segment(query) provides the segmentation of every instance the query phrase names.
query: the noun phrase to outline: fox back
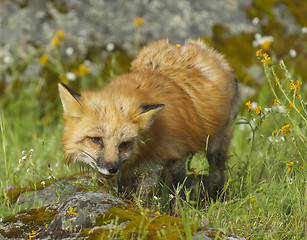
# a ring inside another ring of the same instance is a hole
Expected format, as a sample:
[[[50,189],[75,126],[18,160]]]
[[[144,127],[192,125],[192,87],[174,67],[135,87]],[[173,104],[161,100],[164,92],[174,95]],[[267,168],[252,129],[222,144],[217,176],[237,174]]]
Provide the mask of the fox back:
[[[85,91],[80,94],[73,91],[63,84],[59,84],[60,95],[64,111],[63,145],[66,161],[83,163],[95,169],[105,177],[109,178],[118,174],[120,188],[126,188],[133,191],[137,182],[140,166],[145,163],[154,162],[161,164],[167,169],[174,172],[174,176],[166,177],[166,182],[171,185],[181,182],[185,175],[185,160],[188,155],[206,150],[207,139],[209,139],[208,152],[210,167],[223,170],[227,156],[227,151],[232,132],[232,122],[239,109],[238,84],[230,67],[223,56],[200,41],[188,40],[184,46],[171,45],[166,39],[150,44],[142,49],[131,65],[131,72],[117,77],[99,91]]]

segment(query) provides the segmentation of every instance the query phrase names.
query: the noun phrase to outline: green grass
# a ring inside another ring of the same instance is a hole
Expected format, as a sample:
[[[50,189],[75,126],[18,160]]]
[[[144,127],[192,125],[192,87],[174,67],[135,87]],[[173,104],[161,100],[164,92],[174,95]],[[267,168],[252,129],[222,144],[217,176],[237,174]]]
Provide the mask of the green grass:
[[[230,151],[230,158],[226,172],[228,180],[225,189],[227,193],[227,200],[209,204],[202,209],[195,209],[189,206],[185,211],[184,217],[185,221],[194,221],[201,225],[207,225],[251,239],[306,239],[307,227],[307,176],[306,103],[307,95],[305,82],[299,88],[296,81],[284,66],[276,60],[273,65],[263,65],[265,79],[256,98],[252,99],[262,108],[258,115],[253,107],[249,110],[243,101],[242,109],[236,121],[234,135]],[[23,82],[17,79],[23,73],[16,68],[14,72],[15,80],[7,85],[0,100],[0,163],[1,167],[0,182],[0,192],[4,195],[8,188],[24,187],[39,180],[47,179],[51,176],[59,177],[71,174],[76,169],[70,169],[65,166],[61,146],[62,113],[60,101],[57,96],[56,79],[73,67],[78,68],[78,63],[63,63],[55,51],[54,56],[41,71],[40,84],[36,78]],[[112,53],[107,67],[101,75],[77,73],[77,80],[71,84],[77,86],[90,87],[103,85],[102,76],[112,76],[122,72],[124,68],[114,71],[118,59],[116,53]],[[0,203],[0,218],[20,210],[20,206],[11,205],[6,197]],[[197,156],[192,161],[192,165],[199,170],[208,169],[207,163],[202,156]],[[36,53],[26,61],[39,61],[40,54]],[[274,106],[274,99],[278,99],[281,106]],[[152,209],[161,211],[158,202]],[[291,83],[298,87],[289,89]],[[289,101],[294,104],[291,112]],[[295,88],[298,94],[296,99]]]

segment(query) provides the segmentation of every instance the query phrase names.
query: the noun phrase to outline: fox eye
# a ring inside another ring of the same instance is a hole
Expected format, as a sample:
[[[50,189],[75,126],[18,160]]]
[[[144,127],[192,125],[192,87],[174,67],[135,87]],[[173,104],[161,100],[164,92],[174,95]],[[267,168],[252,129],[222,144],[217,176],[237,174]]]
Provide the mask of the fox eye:
[[[124,149],[130,146],[131,144],[131,142],[127,141],[123,142],[119,145],[118,149],[119,148],[120,149]]]
[[[98,144],[103,145],[103,141],[101,137],[90,137],[90,138],[94,143]]]

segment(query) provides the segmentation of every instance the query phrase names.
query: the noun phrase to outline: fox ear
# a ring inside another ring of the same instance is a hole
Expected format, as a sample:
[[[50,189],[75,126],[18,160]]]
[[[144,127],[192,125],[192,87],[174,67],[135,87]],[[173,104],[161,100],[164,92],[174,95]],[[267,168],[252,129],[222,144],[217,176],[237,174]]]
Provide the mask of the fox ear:
[[[165,107],[165,105],[163,104],[156,104],[152,105],[143,105],[140,107],[142,111],[139,115],[136,116],[134,120],[140,122],[140,129],[146,130],[152,125],[154,121],[159,115]]]
[[[73,117],[79,117],[82,107],[80,102],[81,96],[82,95],[78,93],[69,88],[63,83],[58,83],[59,93],[63,108],[64,112],[64,114],[66,114]]]

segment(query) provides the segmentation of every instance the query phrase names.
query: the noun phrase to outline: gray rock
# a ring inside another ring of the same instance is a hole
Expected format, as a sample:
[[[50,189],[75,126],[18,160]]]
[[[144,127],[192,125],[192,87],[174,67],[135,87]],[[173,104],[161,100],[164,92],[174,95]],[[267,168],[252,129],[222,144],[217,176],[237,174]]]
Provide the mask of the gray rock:
[[[18,204],[26,206],[33,206],[34,204],[39,202],[44,205],[55,203],[67,200],[71,196],[77,192],[82,191],[86,188],[86,189],[90,187],[91,182],[92,178],[89,174],[78,174],[69,178],[65,179],[64,177],[61,181],[56,181],[38,191],[32,191],[21,193],[18,199]],[[43,183],[46,181],[40,181]]]
[[[110,209],[115,207],[119,205],[126,205],[122,200],[118,198],[106,193],[90,192],[84,193],[78,193],[74,195],[58,206],[57,213],[49,225],[47,229],[40,234],[40,236],[53,236],[55,232],[58,234],[62,232],[66,233],[75,229],[91,228],[95,223],[95,221],[98,215],[107,213]]]
[[[47,240],[52,239],[85,239],[90,234],[95,233],[99,234],[106,230],[110,230],[116,233],[127,230],[126,226],[132,221],[138,222],[139,221],[148,221],[148,224],[155,221],[155,229],[157,229],[157,224],[162,224],[161,227],[167,234],[168,226],[173,226],[175,222],[179,224],[177,218],[165,216],[167,220],[161,221],[156,221],[162,215],[158,217],[148,211],[145,218],[144,209],[142,214],[138,207],[126,202],[119,198],[107,193],[97,192],[79,192],[67,197],[63,202],[55,203],[36,209],[23,210],[16,214],[5,218],[0,223],[0,239],[22,239],[26,236],[35,236],[35,239],[43,239]],[[243,239],[236,236],[223,233],[213,228],[202,227],[200,231],[195,233],[194,240],[205,240],[214,239],[216,235],[221,237],[218,239],[233,240],[238,240]],[[117,219],[117,217],[123,218],[117,224],[105,222],[100,222],[96,219],[103,217],[107,212],[109,215],[112,208],[111,216]],[[47,195],[51,194],[50,187],[42,190],[37,190],[37,196],[44,196],[40,191],[50,191]],[[65,187],[69,189],[69,184]],[[134,230],[130,228],[129,232]]]
[[[78,53],[85,55],[89,48],[105,46],[110,42],[123,47],[129,53],[135,53],[135,46],[136,42],[142,43],[161,38],[168,38],[172,41],[180,43],[186,39],[212,35],[212,27],[216,24],[223,24],[227,26],[230,32],[235,34],[244,31],[255,31],[256,27],[252,25],[244,10],[253,0],[230,0],[226,1],[204,0],[169,0],[165,1],[155,0],[135,0],[131,1],[119,0],[90,0],[86,1],[64,0],[45,1],[37,0],[5,0],[0,2],[0,57],[4,58],[8,50],[13,56],[13,51],[18,48],[17,55],[24,57],[33,50],[47,45],[58,29],[63,29],[67,37],[67,41],[71,47],[75,48]],[[134,19],[138,17],[144,18],[144,24],[140,27],[134,26]]]

